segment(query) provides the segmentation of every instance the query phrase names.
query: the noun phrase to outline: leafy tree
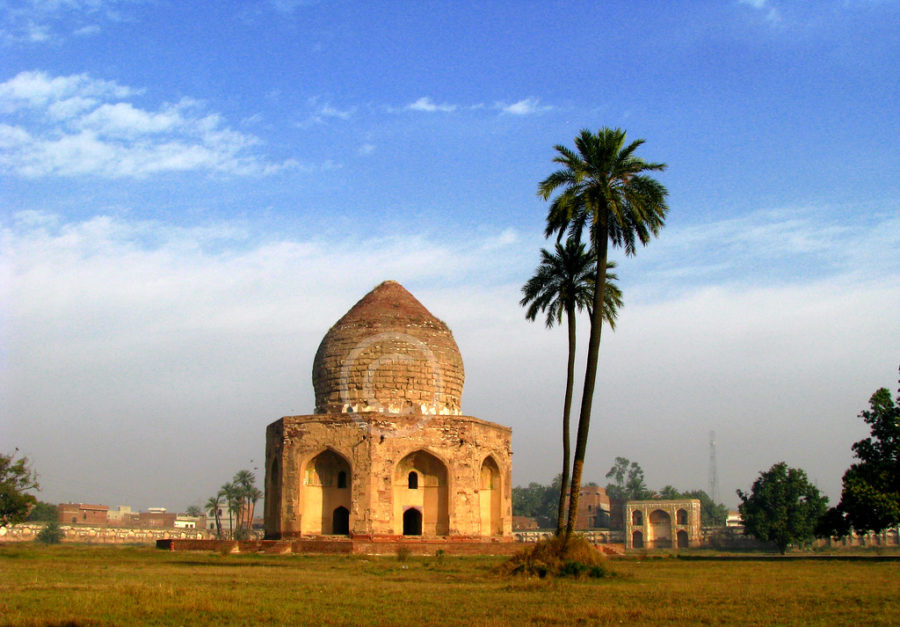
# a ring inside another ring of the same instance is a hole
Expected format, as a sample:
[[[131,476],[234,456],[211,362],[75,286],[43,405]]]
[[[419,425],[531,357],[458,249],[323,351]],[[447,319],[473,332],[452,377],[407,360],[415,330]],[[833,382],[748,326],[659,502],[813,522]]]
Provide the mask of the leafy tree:
[[[750,495],[737,490],[737,494],[741,500],[739,510],[743,519],[746,532],[761,540],[773,542],[783,555],[789,545],[808,541],[814,538],[817,521],[825,513],[828,499],[820,494],[817,488],[809,482],[803,470],[788,467],[786,463],[781,462],[772,466],[768,471],[762,472],[754,483]]]
[[[564,313],[567,321],[568,341],[567,375],[564,399],[562,432],[563,446],[562,474],[557,517],[557,535],[564,531],[566,493],[569,481],[571,457],[570,416],[574,382],[574,371],[576,348],[576,311],[585,309],[589,311],[592,303],[595,257],[582,243],[569,239],[564,246],[557,241],[554,254],[541,248],[541,262],[534,275],[522,288],[523,297],[519,305],[527,306],[526,318],[534,322],[539,312],[546,312],[546,326],[550,328],[561,323]],[[614,330],[617,308],[622,305],[621,292],[614,282],[617,278],[615,274],[608,273],[603,318]],[[614,263],[610,262],[609,267],[614,267]]]
[[[647,162],[633,155],[645,140],[637,140],[625,146],[626,133],[622,130],[603,128],[594,134],[584,129],[575,139],[576,152],[560,144],[555,147],[558,154],[553,160],[563,166],[538,184],[538,195],[546,200],[561,190],[551,203],[547,218],[546,237],[556,233],[559,242],[566,232],[570,238],[580,242],[584,229],[588,230],[591,247],[596,256],[590,330],[571,481],[566,537],[570,537],[574,530],[589,430],[594,389],[597,373],[603,306],[606,290],[609,246],[624,248],[626,255],[634,255],[636,242],[646,243],[659,232],[668,209],[665,199],[668,193],[664,186],[643,172],[664,170],[665,164]]]
[[[28,514],[26,518],[27,521],[38,522],[45,522],[58,521],[59,518],[57,505],[41,501],[37,501]]]
[[[606,487],[607,495],[611,498],[626,500],[643,500],[651,497],[652,493],[647,489],[643,470],[639,464],[622,457],[616,457],[615,462],[606,475],[606,479],[613,479],[615,483],[608,483]]]
[[[221,492],[209,498],[205,504],[205,508],[208,514],[214,517],[216,529],[216,537],[221,539],[222,535],[221,522],[221,509],[223,504]]]
[[[518,486],[513,488],[512,492],[513,508],[513,514],[517,516],[526,516],[536,519],[540,528],[552,528],[557,526],[557,506],[560,493],[561,481],[561,475],[557,475],[548,487],[532,481],[527,487]]]
[[[821,536],[833,535],[840,536],[847,535],[851,528],[858,532],[877,531],[900,524],[900,390],[895,403],[887,388],[881,388],[872,395],[869,401],[870,408],[858,414],[870,427],[870,437],[851,445],[857,461],[843,475],[841,499],[836,508],[831,508],[821,522],[817,533]]]
[[[186,510],[186,515],[193,517],[198,517],[202,515],[202,509],[197,505],[190,505]]]
[[[59,544],[66,534],[61,530],[57,521],[56,520],[52,520],[37,534],[36,541],[43,544]]]
[[[254,473],[245,469],[237,472],[233,478],[233,484],[236,488],[237,496],[240,502],[238,526],[244,526],[248,529],[251,527],[256,503],[263,495],[261,491],[255,487],[255,483],[256,479]],[[239,520],[242,515],[245,520]]]
[[[682,492],[678,498],[687,499],[696,499],[700,500],[701,506],[701,523],[705,526],[724,526],[727,520],[728,510],[723,504],[717,503],[703,490],[692,490],[690,491]]]
[[[37,502],[36,497],[26,492],[39,489],[36,474],[29,466],[27,458],[23,456],[16,459],[18,448],[11,454],[0,454],[0,527],[14,525],[25,520],[31,507]]]

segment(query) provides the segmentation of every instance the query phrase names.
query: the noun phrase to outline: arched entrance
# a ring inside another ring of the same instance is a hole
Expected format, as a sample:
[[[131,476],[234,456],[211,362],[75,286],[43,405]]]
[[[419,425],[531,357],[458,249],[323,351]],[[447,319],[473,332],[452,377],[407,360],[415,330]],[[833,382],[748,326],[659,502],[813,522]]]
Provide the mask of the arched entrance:
[[[349,535],[349,511],[346,507],[340,506],[334,510],[332,517],[332,534],[339,535]]]
[[[489,456],[484,461],[482,465],[479,488],[481,531],[482,536],[503,535],[503,523],[501,517],[501,499],[502,493],[499,467],[493,458]]]
[[[676,514],[677,525],[688,525],[688,512],[684,509],[679,509]]]
[[[421,519],[420,528],[420,535],[429,536],[449,535],[449,493],[447,468],[441,460],[426,451],[420,450],[406,455],[396,466],[393,479],[394,523],[395,533],[401,533],[406,525],[406,516],[411,508],[418,510]]]
[[[687,532],[683,530],[679,530],[677,533],[677,548],[689,548],[689,538]]]
[[[305,534],[349,534],[349,510],[351,503],[351,492],[349,479],[351,475],[349,463],[341,456],[329,449],[322,452],[307,462],[303,474],[301,532]],[[346,516],[337,512],[341,509],[346,512]],[[342,526],[336,528],[336,522]]]
[[[632,533],[632,548],[643,548],[644,546],[643,537],[643,533],[637,530]]]
[[[403,536],[422,536],[422,531],[423,517],[421,512],[415,508],[408,508],[403,514]]]
[[[648,517],[650,527],[648,541],[649,545],[653,548],[669,548],[672,546],[671,525],[671,518],[669,514],[662,510],[654,510]]]

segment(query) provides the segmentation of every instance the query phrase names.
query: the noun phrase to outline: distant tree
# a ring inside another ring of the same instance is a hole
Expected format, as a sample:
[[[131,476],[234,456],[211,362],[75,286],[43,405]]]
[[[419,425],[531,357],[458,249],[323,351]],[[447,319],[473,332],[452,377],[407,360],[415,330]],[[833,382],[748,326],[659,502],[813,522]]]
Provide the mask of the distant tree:
[[[643,471],[640,465],[623,457],[616,457],[615,462],[605,476],[608,480],[613,478],[614,482],[608,483],[606,487],[607,494],[612,498],[624,500],[643,500],[651,497],[652,493],[647,489]]]
[[[826,510],[828,499],[820,494],[817,488],[809,482],[803,470],[788,467],[785,462],[774,464],[768,471],[760,472],[760,476],[754,483],[749,495],[737,489],[737,494],[741,501],[739,508],[746,532],[761,540],[773,542],[783,555],[789,545],[806,542],[814,538],[817,523]]]
[[[513,514],[517,516],[524,516],[536,519],[540,528],[555,528],[557,524],[557,508],[561,483],[561,475],[557,475],[551,483],[547,486],[534,482],[525,487],[520,486],[514,487],[512,491],[513,505]]]
[[[240,506],[238,512],[238,527],[251,528],[256,502],[262,497],[262,493],[255,485],[256,478],[254,473],[245,469],[237,472],[233,478],[232,483],[236,492],[236,498],[240,501]]]
[[[18,448],[11,454],[0,454],[0,527],[14,525],[25,520],[31,507],[37,502],[36,497],[27,492],[39,489],[36,474],[29,466],[27,457],[22,456],[17,459]]]
[[[538,195],[547,201],[558,192],[551,202],[546,221],[545,236],[556,235],[559,242],[566,233],[568,238],[581,242],[583,232],[587,230],[591,247],[596,257],[590,328],[585,367],[585,372],[573,460],[568,516],[565,533],[567,538],[572,535],[575,525],[592,411],[593,397],[598,368],[603,306],[607,284],[608,246],[622,247],[626,255],[634,255],[637,242],[645,245],[662,228],[668,208],[666,203],[667,189],[646,172],[665,170],[665,164],[648,162],[636,156],[636,151],[645,141],[639,140],[626,144],[626,132],[620,129],[602,128],[595,134],[585,128],[574,140],[576,151],[562,145],[554,146],[558,153],[554,161],[562,166],[538,184]]]
[[[43,544],[59,544],[66,534],[61,530],[57,521],[53,520],[48,522],[42,530],[36,536],[36,541]]]
[[[37,501],[28,514],[26,520],[30,522],[45,522],[58,521],[58,509],[57,505],[41,501]]]
[[[221,511],[223,503],[221,492],[209,498],[205,504],[205,508],[208,514],[214,516],[216,531],[216,537],[221,539],[222,535],[221,522]]]
[[[203,515],[203,512],[200,506],[196,505],[189,505],[185,512],[187,516],[196,517]]]
[[[571,452],[570,417],[574,383],[574,372],[576,349],[576,312],[587,309],[590,313],[593,296],[594,268],[597,256],[591,251],[585,251],[585,245],[570,238],[564,246],[557,241],[554,254],[541,248],[541,261],[535,273],[522,288],[523,297],[519,304],[526,308],[526,319],[534,321],[540,312],[546,312],[546,326],[550,328],[561,323],[565,314],[568,339],[567,370],[562,421],[563,454],[560,496],[558,500],[557,535],[561,534],[565,527],[565,506],[570,474]],[[615,284],[616,274],[608,272],[603,314],[602,318],[614,329],[618,310],[622,303],[621,292]],[[608,267],[613,268],[615,262],[609,262]]]
[[[835,508],[831,508],[819,526],[818,536],[846,536],[852,529],[858,532],[879,531],[889,527],[900,525],[900,389],[895,403],[887,388],[881,388],[874,393],[869,401],[870,408],[861,412],[859,416],[869,425],[871,436],[852,445],[855,456],[858,460],[843,474],[841,500]]]
[[[705,526],[724,526],[727,520],[728,510],[726,506],[720,503],[716,503],[705,491],[700,489],[683,492],[679,498],[688,499],[696,499],[700,500],[701,506],[701,524]]]
[[[232,483],[226,483],[220,488],[219,496],[223,498],[228,512],[229,520],[229,527],[230,537],[234,539],[234,531],[236,526],[234,522],[235,516],[239,514],[242,500],[240,493],[240,488]]]
[[[661,499],[674,500],[683,498],[682,493],[672,486],[666,484],[658,494]]]

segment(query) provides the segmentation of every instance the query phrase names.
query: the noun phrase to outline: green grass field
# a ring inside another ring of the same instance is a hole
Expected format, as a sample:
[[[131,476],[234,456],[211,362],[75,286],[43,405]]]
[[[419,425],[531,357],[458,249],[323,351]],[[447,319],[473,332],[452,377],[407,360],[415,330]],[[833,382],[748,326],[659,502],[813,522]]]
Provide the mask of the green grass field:
[[[613,577],[580,581],[507,578],[494,572],[502,557],[409,557],[405,562],[393,557],[270,555],[223,555],[212,553],[175,553],[142,547],[0,545],[0,624],[27,625],[72,624],[379,624],[553,624],[662,621],[688,623],[769,624],[900,624],[900,562],[791,560],[738,562],[654,558],[610,560]]]

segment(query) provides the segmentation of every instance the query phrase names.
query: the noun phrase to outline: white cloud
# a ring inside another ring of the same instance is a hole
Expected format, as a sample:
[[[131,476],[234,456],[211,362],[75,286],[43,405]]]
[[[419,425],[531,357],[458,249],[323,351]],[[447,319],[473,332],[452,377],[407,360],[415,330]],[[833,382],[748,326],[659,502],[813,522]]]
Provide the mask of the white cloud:
[[[19,445],[36,460],[47,500],[96,498],[142,506],[154,503],[178,507],[217,487],[234,472],[234,459],[262,459],[265,425],[282,415],[310,412],[313,402],[309,371],[320,337],[361,295],[386,278],[399,280],[452,329],[465,359],[464,412],[514,427],[514,482],[547,481],[558,472],[557,420],[564,377],[565,331],[527,323],[518,304],[520,286],[533,271],[542,240],[508,229],[460,239],[411,232],[383,238],[330,240],[267,239],[261,242],[241,224],[219,223],[189,228],[103,216],[74,222],[28,210],[0,229],[0,300],[4,322],[0,338],[8,359],[0,367],[3,440]],[[762,469],[781,459],[806,469],[834,497],[850,457],[849,447],[865,430],[855,416],[875,388],[895,382],[900,331],[895,322],[900,305],[900,276],[895,217],[889,216],[846,232],[836,228],[817,255],[860,259],[805,281],[687,283],[671,297],[640,301],[631,296],[654,272],[696,263],[685,251],[704,250],[707,240],[694,229],[671,229],[664,265],[635,268],[664,238],[619,267],[626,302],[615,333],[604,333],[587,479],[600,480],[617,454],[641,462],[651,486],[705,487],[708,430],[718,431],[721,492],[726,503]],[[758,229],[742,254],[745,275],[772,252],[770,246],[751,251],[773,233]],[[764,221],[712,223],[709,239],[729,238]],[[110,455],[84,456],[97,449],[96,432],[120,444]],[[130,478],[140,472],[152,472],[158,481],[137,485]],[[125,462],[133,473],[112,472]],[[95,461],[73,464],[74,455]]]
[[[294,160],[271,164],[250,149],[260,144],[259,138],[229,128],[218,114],[207,112],[200,101],[184,98],[176,104],[163,104],[155,111],[141,108],[129,101],[143,92],[108,81],[96,79],[84,74],[53,78],[43,72],[23,72],[0,85],[0,110],[14,116],[17,124],[5,124],[0,131],[0,169],[25,177],[93,175],[112,178],[141,177],[160,172],[194,170],[248,175],[269,173],[298,166]]]
[[[369,143],[365,143],[360,146],[358,150],[358,154],[362,156],[366,156],[371,154],[375,151],[376,147],[374,144]]]
[[[426,112],[452,112],[457,109],[457,105],[449,104],[437,104],[432,101],[432,99],[426,96],[427,97],[422,97],[405,107],[406,110]]]
[[[100,26],[97,22],[119,22],[126,18],[120,8],[132,6],[141,0],[24,0],[17,2],[0,2],[0,38],[9,44],[58,44],[71,34],[77,37],[96,35],[100,30]]]
[[[755,9],[765,13],[766,20],[773,24],[781,21],[781,15],[777,8],[773,7],[769,1],[770,0],[739,0],[740,3],[747,5]]]
[[[539,113],[552,110],[553,106],[542,106],[537,98],[526,98],[511,104],[499,103],[495,103],[495,108],[506,114],[519,115],[527,115]]]

